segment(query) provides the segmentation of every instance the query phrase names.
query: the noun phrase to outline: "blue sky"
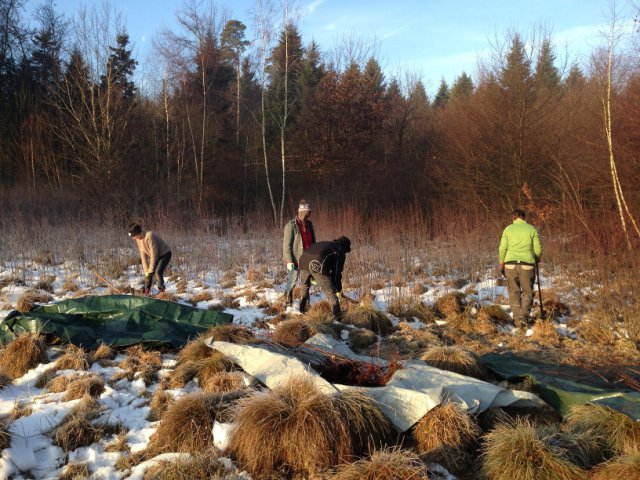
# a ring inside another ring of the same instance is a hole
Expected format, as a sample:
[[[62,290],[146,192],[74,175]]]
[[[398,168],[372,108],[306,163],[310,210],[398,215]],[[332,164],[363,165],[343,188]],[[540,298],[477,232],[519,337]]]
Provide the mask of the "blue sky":
[[[305,45],[314,38],[323,52],[329,52],[344,38],[359,38],[364,45],[375,43],[378,47],[377,57],[389,77],[400,71],[410,71],[421,77],[430,93],[435,92],[442,77],[450,84],[463,70],[474,77],[479,58],[487,58],[491,51],[491,41],[504,40],[508,31],[518,31],[526,37],[537,27],[541,26],[551,33],[559,57],[564,59],[566,51],[570,62],[584,63],[595,46],[602,43],[598,33],[608,22],[609,0],[300,0],[298,4],[300,14],[298,23]],[[140,63],[147,61],[152,37],[163,28],[173,28],[176,11],[183,5],[183,0],[111,0],[111,5],[121,13],[134,47],[134,54]],[[219,11],[225,11],[232,18],[238,18],[251,29],[254,0],[217,0],[215,4]],[[57,9],[71,17],[80,4],[88,5],[99,4],[98,0],[56,0]],[[29,8],[39,4],[38,0],[29,0]]]

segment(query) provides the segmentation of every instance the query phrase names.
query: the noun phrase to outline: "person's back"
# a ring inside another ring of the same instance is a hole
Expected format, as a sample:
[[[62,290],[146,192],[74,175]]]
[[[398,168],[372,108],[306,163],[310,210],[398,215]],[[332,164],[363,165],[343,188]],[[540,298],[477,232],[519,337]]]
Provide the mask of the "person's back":
[[[500,245],[500,257],[503,262],[522,262],[531,264],[535,263],[537,258],[541,258],[542,248],[537,230],[523,219],[519,218],[504,229]]]
[[[309,271],[312,273],[328,275],[333,272],[338,262],[340,255],[344,253],[338,244],[332,241],[322,241],[314,243],[306,250],[302,254],[299,261],[299,269]]]

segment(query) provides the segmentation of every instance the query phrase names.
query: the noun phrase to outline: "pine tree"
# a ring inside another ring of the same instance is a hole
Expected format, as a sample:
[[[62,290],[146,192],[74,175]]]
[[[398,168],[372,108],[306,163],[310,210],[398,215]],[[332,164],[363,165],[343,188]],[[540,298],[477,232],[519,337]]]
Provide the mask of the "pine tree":
[[[461,99],[468,98],[472,94],[474,89],[474,85],[472,80],[470,76],[464,72],[459,76],[457,77],[451,89],[450,95],[451,99]]]
[[[560,76],[555,65],[555,54],[552,47],[550,39],[545,38],[542,43],[537,60],[535,74],[535,80],[538,88],[546,88],[551,89],[557,87],[560,82]]]
[[[449,88],[444,78],[441,81],[439,88],[434,98],[433,107],[437,109],[441,109],[445,107],[450,99],[451,95]]]
[[[131,56],[131,50],[127,48],[129,44],[129,35],[123,32],[116,35],[116,47],[108,47],[111,52],[108,60],[105,74],[101,78],[101,84],[102,88],[117,92],[122,98],[129,101],[133,100],[136,93],[136,87],[133,81],[133,75],[137,62]]]

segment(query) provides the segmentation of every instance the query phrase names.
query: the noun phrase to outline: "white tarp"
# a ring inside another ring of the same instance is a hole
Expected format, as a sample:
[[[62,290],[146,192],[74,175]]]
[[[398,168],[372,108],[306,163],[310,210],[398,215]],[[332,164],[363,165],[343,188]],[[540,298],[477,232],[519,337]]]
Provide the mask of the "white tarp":
[[[387,384],[381,387],[360,387],[332,384],[325,380],[311,368],[296,358],[268,350],[257,345],[239,345],[208,339],[206,343],[212,348],[221,352],[268,387],[273,388],[285,381],[289,376],[299,374],[308,375],[321,390],[327,393],[353,389],[360,390],[378,402],[382,410],[399,431],[406,431],[432,409],[446,401],[455,402],[470,413],[479,413],[489,408],[509,406],[526,407],[538,407],[547,405],[535,395],[527,392],[505,389],[484,381],[431,367],[421,360],[401,361],[402,368],[396,371]],[[347,357],[380,365],[386,364],[384,360],[356,355],[343,343],[327,335],[319,334],[306,342],[329,353],[333,352]]]

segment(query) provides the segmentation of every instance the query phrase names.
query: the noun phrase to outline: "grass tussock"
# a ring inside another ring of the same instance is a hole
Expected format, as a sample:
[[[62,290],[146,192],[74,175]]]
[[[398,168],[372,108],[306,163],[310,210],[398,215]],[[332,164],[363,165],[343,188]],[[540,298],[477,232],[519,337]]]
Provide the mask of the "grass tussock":
[[[68,375],[61,375],[52,377],[46,384],[46,388],[49,392],[54,393],[58,393],[65,392],[70,382],[78,378],[78,375],[66,376]]]
[[[30,405],[20,402],[16,402],[12,411],[9,416],[9,420],[14,421],[20,418],[28,416],[33,413],[33,409]]]
[[[179,300],[177,296],[169,292],[165,291],[164,292],[160,292],[156,294],[154,298],[158,300],[161,300],[171,302],[176,302]]]
[[[234,363],[223,354],[217,351],[212,351],[211,356],[197,363],[198,368],[196,373],[196,377],[200,386],[208,384],[210,381],[211,377],[223,372],[227,372],[232,371],[236,368]]]
[[[212,349],[208,347],[205,343],[206,336],[202,335],[187,343],[180,351],[178,355],[178,362],[179,364],[191,361],[199,361],[209,357],[212,353]]]
[[[12,380],[9,376],[2,372],[0,372],[0,390],[4,389],[4,388],[12,383]]]
[[[80,370],[84,371],[88,369],[91,363],[91,358],[83,349],[72,344],[68,344],[63,354],[56,360],[54,368],[61,370],[71,369],[72,370]]]
[[[63,401],[68,401],[81,398],[88,396],[93,398],[97,398],[104,392],[105,388],[104,381],[100,375],[96,374],[90,374],[86,375],[82,375],[68,383]]]
[[[590,480],[607,480],[618,479],[623,480],[640,479],[640,453],[632,453],[632,454],[620,456],[613,459],[608,462],[602,464],[595,469],[593,474]]]
[[[12,342],[7,347],[3,352],[0,358],[0,371],[12,379],[20,378],[31,369],[42,363],[46,363],[48,359],[44,337],[36,334],[30,334],[21,334]]]
[[[437,300],[434,306],[436,312],[440,317],[448,319],[459,315],[463,312],[465,303],[464,302],[464,294],[457,292],[451,292],[437,299]]]
[[[364,436],[382,431],[386,428],[377,426],[383,417],[374,403],[351,394],[334,396],[321,392],[307,377],[291,377],[288,381],[272,390],[257,391],[238,401],[234,413],[236,427],[231,437],[228,450],[238,458],[239,462],[257,478],[278,474],[308,476],[322,470],[352,459],[361,443],[365,442]],[[370,442],[375,445],[381,439],[373,437]]]
[[[213,299],[213,295],[208,291],[205,290],[197,293],[193,294],[189,300],[190,303],[195,306],[199,303],[201,302],[205,302],[209,301]]]
[[[130,447],[127,442],[127,432],[122,432],[115,436],[117,437],[113,441],[106,444],[104,448],[105,452],[130,452]]]
[[[91,472],[87,463],[81,462],[71,462],[66,465],[62,471],[59,476],[59,480],[82,480],[86,479],[90,477]]]
[[[603,447],[603,438],[598,435],[594,432],[589,430],[584,430],[558,429],[557,424],[548,424],[540,427],[541,431],[546,443],[563,450],[567,459],[572,463],[584,469],[589,469],[609,458],[607,454],[607,449]]]
[[[84,397],[52,432],[54,443],[61,448],[66,453],[74,450],[80,447],[87,446],[103,438],[107,430],[107,425],[93,424],[99,415],[99,405],[95,400],[89,397]]]
[[[371,305],[365,304],[351,306],[351,307],[343,313],[342,318],[343,322],[361,328],[365,328],[370,330],[377,334],[386,335],[393,331],[393,325],[389,318],[382,312]]]
[[[572,407],[565,421],[567,428],[576,431],[589,431],[603,439],[611,453],[618,455],[636,453],[640,453],[640,422],[635,421],[626,415],[604,406],[594,405],[580,405]]]
[[[378,337],[375,333],[370,330],[366,329],[354,329],[349,331],[349,336],[348,340],[350,345],[354,351],[361,352],[365,351],[367,354],[370,347],[377,343]]]
[[[582,480],[586,477],[586,473],[567,459],[566,451],[550,442],[544,430],[539,429],[528,420],[516,420],[510,423],[504,423],[499,425],[484,437],[482,472],[488,480]]]
[[[436,346],[428,349],[420,358],[430,366],[472,377],[482,379],[486,378],[486,373],[478,357],[471,351],[455,346]]]
[[[441,344],[440,339],[434,334],[424,329],[416,329],[409,327],[406,323],[402,322],[398,324],[398,330],[390,335],[383,338],[380,350],[380,357],[387,359],[396,357],[403,358],[414,358],[421,352],[427,348]]]
[[[460,472],[471,461],[470,449],[477,441],[482,432],[470,414],[454,403],[443,403],[427,413],[414,427],[413,434],[417,444],[417,451],[430,463],[439,463],[452,472]]]
[[[399,318],[408,320],[410,321],[416,319],[426,323],[433,323],[436,319],[434,309],[413,298],[398,298],[389,302],[387,309],[389,313]]]
[[[454,338],[461,333],[463,334],[477,336],[475,335],[491,336],[495,335],[497,331],[497,326],[490,320],[484,317],[479,318],[472,318],[466,315],[461,314],[453,316],[447,318],[446,332]]]
[[[79,290],[79,286],[75,278],[73,277],[66,277],[64,281],[62,286],[62,290],[65,292],[76,292]]]
[[[333,333],[333,330],[329,327],[322,328],[322,323],[311,324],[300,318],[294,318],[288,319],[279,323],[272,335],[272,340],[278,344],[293,346],[300,345],[320,331],[327,333]]]
[[[38,290],[28,290],[19,296],[16,302],[16,310],[17,310],[23,313],[27,313],[33,309],[39,304],[45,304],[51,302],[53,298],[50,294],[44,291]]]
[[[398,449],[377,450],[368,458],[359,460],[353,463],[340,466],[330,478],[332,480],[428,480],[429,478],[427,470],[425,466],[417,455],[411,451]]]
[[[557,332],[554,324],[553,320],[549,320],[537,319],[532,329],[531,339],[545,345],[557,345],[560,341],[560,337]]]
[[[142,378],[147,386],[158,379],[158,371],[162,366],[162,360],[160,352],[156,351],[151,351],[145,350],[141,345],[136,345],[128,348],[125,352],[128,356],[118,366],[126,371],[125,377],[130,380],[137,378]]]
[[[176,367],[171,373],[169,377],[169,387],[175,389],[184,387],[186,383],[194,379],[197,374],[200,367],[199,362],[195,361],[188,361],[178,364]]]
[[[94,362],[102,362],[102,363],[110,361],[114,359],[117,353],[115,349],[109,345],[103,343],[93,352],[91,354],[91,361]]]
[[[200,387],[204,389],[206,392],[215,393],[227,393],[242,389],[246,387],[245,378],[241,372],[225,372],[218,372],[203,379],[203,383],[199,383]]]
[[[251,331],[243,327],[232,325],[224,325],[222,326],[215,326],[208,330],[203,336],[205,338],[211,337],[215,341],[220,341],[238,344],[247,344],[253,341],[255,337]]]
[[[159,461],[148,469],[143,478],[145,480],[166,480],[189,479],[195,480],[216,479],[221,479],[225,478],[225,466],[218,461],[216,451],[210,451],[203,453],[198,453],[185,460],[169,461]]]
[[[493,304],[487,305],[482,305],[477,314],[475,318],[479,321],[488,321],[494,324],[501,325],[506,325],[511,323],[511,318],[501,306]]]
[[[215,420],[224,421],[227,417],[230,406],[239,398],[239,394],[213,394],[205,392],[190,394],[177,400],[169,406],[161,421],[157,430],[152,436],[149,443],[148,452],[153,455],[169,452],[183,452],[187,453],[204,452],[213,446],[213,439],[211,433]]]
[[[147,419],[149,421],[157,421],[161,420],[166,411],[173,401],[173,396],[166,392],[164,388],[158,387],[151,398],[149,405],[150,409]]]

